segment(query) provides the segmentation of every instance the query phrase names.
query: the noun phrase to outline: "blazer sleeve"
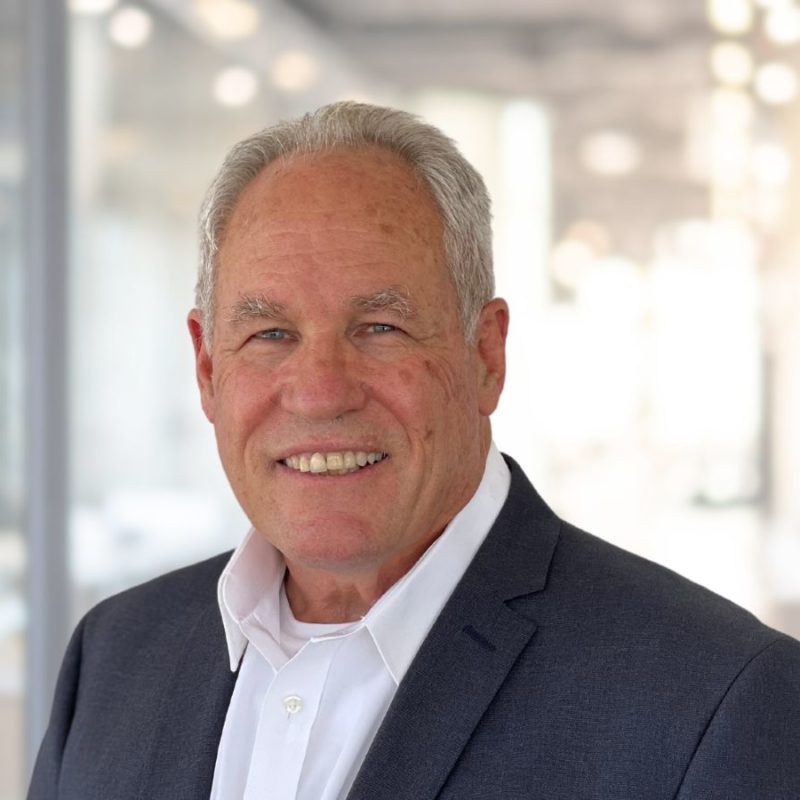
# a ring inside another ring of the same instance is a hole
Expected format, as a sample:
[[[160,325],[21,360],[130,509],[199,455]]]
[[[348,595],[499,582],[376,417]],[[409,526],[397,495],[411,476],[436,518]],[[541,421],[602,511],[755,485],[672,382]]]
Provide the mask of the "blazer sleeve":
[[[800,796],[800,643],[783,635],[757,654],[738,675],[726,692],[699,743],[676,796],[677,800],[798,800]]]
[[[77,627],[68,645],[58,677],[50,720],[39,750],[27,796],[28,800],[57,800],[62,757],[74,714],[76,703],[82,656],[85,619]]]

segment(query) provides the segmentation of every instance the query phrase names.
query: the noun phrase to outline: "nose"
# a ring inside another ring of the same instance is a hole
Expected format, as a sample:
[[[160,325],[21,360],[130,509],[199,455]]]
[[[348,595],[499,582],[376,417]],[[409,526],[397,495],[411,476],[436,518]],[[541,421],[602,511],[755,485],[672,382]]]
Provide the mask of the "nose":
[[[362,408],[366,401],[366,393],[362,374],[358,362],[358,354],[345,341],[325,339],[302,342],[295,351],[290,360],[284,363],[285,368],[282,401],[284,408],[291,413],[308,421],[320,422],[329,421]]]

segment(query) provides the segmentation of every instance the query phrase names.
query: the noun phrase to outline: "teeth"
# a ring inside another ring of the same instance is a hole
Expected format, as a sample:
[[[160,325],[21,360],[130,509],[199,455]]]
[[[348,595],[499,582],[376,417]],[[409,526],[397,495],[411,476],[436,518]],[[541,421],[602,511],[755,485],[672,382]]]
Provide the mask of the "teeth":
[[[344,466],[344,459],[342,454],[334,452],[327,455],[327,470],[330,471],[341,470]]]
[[[294,470],[316,474],[344,475],[358,470],[363,467],[377,463],[386,457],[386,453],[375,451],[371,452],[359,451],[343,451],[323,454],[319,452],[288,456],[282,461],[286,466]]]

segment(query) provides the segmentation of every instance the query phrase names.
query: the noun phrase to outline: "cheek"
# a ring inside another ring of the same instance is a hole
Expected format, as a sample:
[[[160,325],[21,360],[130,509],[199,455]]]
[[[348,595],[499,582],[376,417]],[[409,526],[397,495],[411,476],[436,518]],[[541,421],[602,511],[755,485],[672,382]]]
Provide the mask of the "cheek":
[[[450,362],[432,357],[427,357],[415,363],[398,366],[391,377],[385,374],[381,377],[371,376],[370,384],[381,404],[390,410],[409,432],[426,441],[432,438],[444,427],[449,427],[451,422],[463,426],[465,412],[475,404],[474,391],[470,389],[464,370],[454,369]]]
[[[477,387],[466,364],[456,363],[443,359],[427,358],[424,362],[425,371],[430,383],[434,385],[450,411],[457,409],[468,413],[477,403]]]
[[[433,359],[425,359],[424,364],[426,372],[431,382],[441,387],[445,400],[449,403],[459,399],[459,382],[454,371],[449,364],[437,362]]]
[[[269,415],[269,411],[273,404],[273,398],[271,392],[274,383],[261,373],[240,368],[224,372],[220,377],[215,391],[217,416],[215,426],[220,434],[233,442],[240,443],[263,420]]]

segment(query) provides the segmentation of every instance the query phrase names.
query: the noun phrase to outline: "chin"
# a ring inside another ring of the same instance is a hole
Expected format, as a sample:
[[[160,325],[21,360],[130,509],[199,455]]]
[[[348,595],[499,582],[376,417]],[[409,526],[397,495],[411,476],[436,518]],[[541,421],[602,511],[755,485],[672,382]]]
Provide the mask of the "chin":
[[[382,549],[376,538],[376,533],[371,527],[364,524],[353,524],[353,520],[323,521],[316,519],[298,529],[287,531],[277,540],[272,540],[288,561],[309,568],[332,572],[350,572],[374,566]]]

